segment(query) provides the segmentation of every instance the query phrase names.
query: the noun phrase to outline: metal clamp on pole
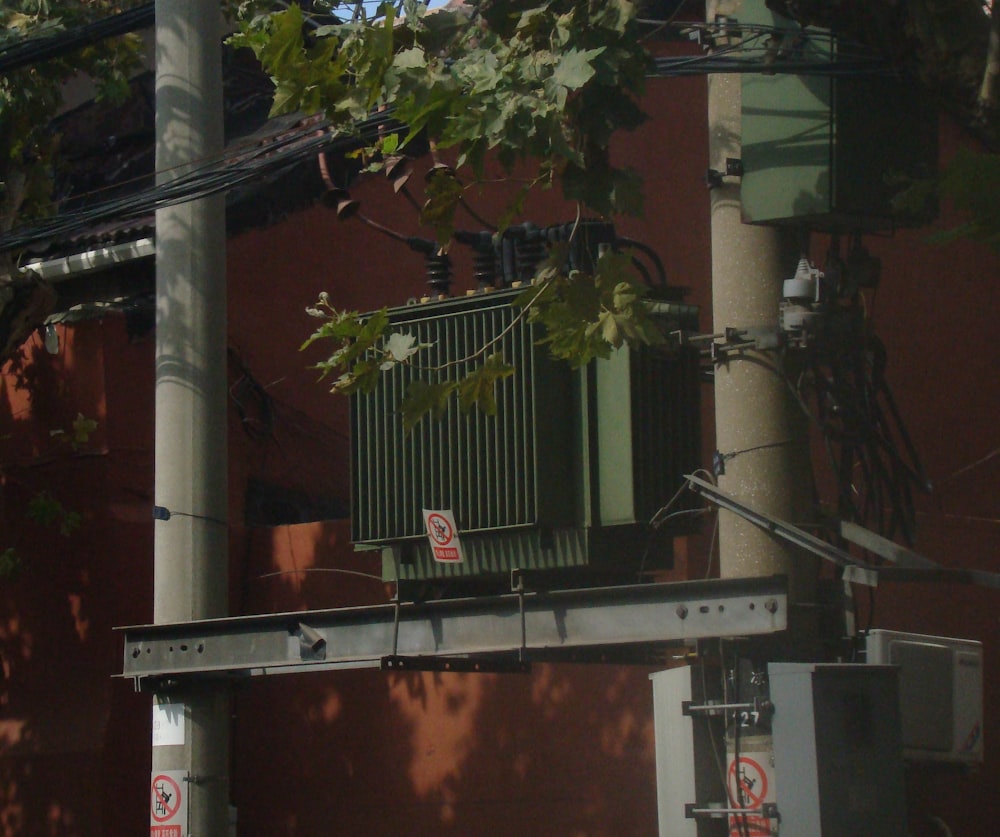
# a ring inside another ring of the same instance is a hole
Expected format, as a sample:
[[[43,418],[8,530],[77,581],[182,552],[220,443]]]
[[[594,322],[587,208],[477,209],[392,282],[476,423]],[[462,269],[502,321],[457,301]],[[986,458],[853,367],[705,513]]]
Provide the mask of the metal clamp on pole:
[[[773,704],[765,698],[755,697],[752,702],[734,703],[711,703],[695,705],[693,701],[682,701],[682,714],[686,716],[705,715],[716,716],[724,712],[745,712],[755,714],[758,718],[773,713]]]
[[[299,638],[301,656],[303,660],[320,660],[325,659],[327,642],[320,632],[300,620],[291,632]]]
[[[695,803],[689,803],[685,805],[685,817],[691,819],[701,818],[705,819],[718,818],[725,816],[739,816],[743,815],[773,819],[779,819],[777,804],[772,802],[762,803],[759,808],[747,808],[715,806],[711,803],[704,805],[699,805]]]
[[[401,603],[400,574],[400,561],[398,551],[393,548],[392,553],[394,565],[395,583],[395,594],[393,602],[394,605],[393,626],[392,658],[398,656],[398,645]]]
[[[518,659],[523,665],[526,661],[527,644],[526,629],[525,596],[525,588],[523,571],[519,568],[515,568],[511,570],[511,590],[518,595],[518,601],[520,618],[521,636],[521,644],[518,653]]]

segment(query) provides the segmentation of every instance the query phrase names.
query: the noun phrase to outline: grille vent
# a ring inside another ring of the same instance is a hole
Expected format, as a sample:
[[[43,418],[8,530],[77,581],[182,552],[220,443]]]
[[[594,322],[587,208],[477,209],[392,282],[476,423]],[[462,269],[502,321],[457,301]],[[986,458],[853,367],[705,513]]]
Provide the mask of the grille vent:
[[[695,470],[700,457],[700,386],[698,350],[688,345],[670,357],[643,351],[633,352],[630,357],[632,380],[632,451],[635,486],[635,517],[639,520],[650,520],[674,495],[683,482],[683,475]],[[693,508],[697,500],[692,495],[681,498],[675,509]],[[671,528],[678,533],[690,528],[695,518],[687,517],[688,525],[678,524]]]
[[[700,458],[698,352],[670,356],[649,350],[618,352],[579,371],[551,359],[540,327],[517,318],[520,310],[511,304],[520,291],[507,290],[390,310],[391,330],[410,334],[431,347],[418,353],[420,369],[401,364],[383,375],[374,393],[352,397],[352,540],[364,547],[392,547],[383,551],[384,576],[414,580],[451,577],[500,576],[515,568],[538,570],[588,568],[619,572],[669,566],[672,560],[671,535],[683,531],[683,525],[659,530],[655,548],[646,523],[675,493]],[[448,376],[460,375],[478,361],[467,360],[487,345],[515,367],[515,375],[496,384],[497,416],[484,416],[475,408],[465,415],[453,402],[441,420],[426,418],[408,435],[403,432],[400,406],[411,381],[433,379],[431,369],[448,364]],[[422,517],[423,509],[450,509],[455,513],[466,559],[463,564],[436,564],[430,554]],[[696,328],[697,308],[676,303],[660,303],[659,314],[673,327]],[[677,518],[689,526],[691,516]]]
[[[571,468],[569,423],[572,413],[572,373],[549,359],[545,348],[535,345],[541,334],[535,326],[517,318],[519,310],[510,304],[515,292],[497,292],[470,299],[449,300],[391,311],[392,326],[431,346],[419,353],[420,369],[400,364],[385,374],[375,392],[352,399],[353,535],[355,543],[374,544],[425,536],[422,508],[452,508],[462,532],[470,533],[516,527],[569,525],[573,514],[567,491]],[[506,362],[514,364],[515,374],[496,385],[497,416],[484,416],[477,408],[463,414],[453,400],[442,420],[423,419],[409,436],[403,433],[400,405],[412,380],[428,377],[427,369],[450,364],[447,375],[459,376],[473,368],[475,361],[466,361],[494,339],[488,353],[501,352]]]

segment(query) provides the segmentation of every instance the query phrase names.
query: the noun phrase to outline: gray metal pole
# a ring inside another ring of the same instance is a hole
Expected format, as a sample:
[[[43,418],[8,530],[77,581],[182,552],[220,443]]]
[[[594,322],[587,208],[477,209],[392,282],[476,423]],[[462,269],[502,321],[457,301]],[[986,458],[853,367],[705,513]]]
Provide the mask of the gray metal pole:
[[[155,405],[156,411],[155,455],[154,622],[160,624],[224,616],[228,610],[226,372],[225,200],[220,195],[156,211],[157,272]],[[156,0],[156,166],[159,182],[169,182],[223,149],[223,118],[219,3],[208,0]],[[229,702],[225,686],[209,684],[158,693],[154,699],[153,776],[176,780],[185,804],[176,816],[188,815],[180,833],[197,837],[215,837],[228,831]],[[162,816],[168,816],[176,801],[159,799],[151,792],[153,814],[160,800]],[[172,734],[158,736],[159,723],[173,718]]]
[[[807,420],[784,380],[774,371],[775,355],[750,351],[715,367],[715,403],[717,448],[725,457],[725,471],[718,482],[728,493],[769,514],[796,523],[806,522],[811,514],[812,500]],[[786,230],[742,224],[739,182],[734,178],[728,178],[711,192],[712,285],[714,330],[719,333],[728,327],[777,326],[782,281],[792,277],[799,254],[796,240]],[[720,511],[720,576],[726,578],[776,574],[788,575],[793,625],[810,624],[808,604],[814,603],[818,570],[815,559],[788,545],[734,514]],[[709,167],[725,172],[727,159],[741,159],[741,79],[733,73],[708,75]],[[707,4],[709,22],[718,14],[740,17],[741,0],[721,0]]]

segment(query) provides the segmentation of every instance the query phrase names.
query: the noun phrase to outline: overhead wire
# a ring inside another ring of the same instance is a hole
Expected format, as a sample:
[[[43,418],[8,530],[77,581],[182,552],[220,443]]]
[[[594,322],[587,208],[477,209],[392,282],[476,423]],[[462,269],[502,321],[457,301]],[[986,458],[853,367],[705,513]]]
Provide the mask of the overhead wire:
[[[49,33],[42,32],[38,34],[19,38],[7,44],[0,44],[0,74],[8,72],[55,58],[63,57],[102,40],[130,33],[153,25],[155,18],[154,11],[155,3],[149,2],[134,8],[85,24],[77,25],[70,29]]]
[[[334,132],[327,123],[309,126],[258,143],[254,150],[231,146],[216,158],[203,160],[196,168],[179,177],[124,197],[70,209],[54,217],[20,226],[0,236],[0,252],[21,249],[40,242],[70,236],[98,224],[144,217],[158,209],[226,191],[263,177],[272,177],[318,152],[348,148],[380,131],[393,119],[391,106],[358,123],[352,131]],[[800,34],[803,30],[744,25],[738,29],[743,35],[739,42],[704,56],[660,57],[654,59],[654,77],[676,77],[719,72],[820,74],[827,75],[884,72],[886,67],[876,58],[817,60],[767,60],[773,51],[758,44],[764,39]],[[45,38],[32,39],[31,51],[26,43],[0,50],[0,68],[52,54],[105,37],[150,24],[153,4],[149,3],[110,18]],[[699,28],[718,32],[720,24],[665,23],[683,31]],[[87,196],[74,196],[73,204]]]
[[[0,237],[0,251],[20,249],[39,242],[62,238],[84,231],[101,223],[141,218],[160,209],[228,191],[245,184],[276,176],[288,168],[315,157],[319,151],[348,150],[374,138],[394,123],[390,109],[377,113],[360,123],[349,133],[332,128],[327,122],[306,124],[276,136],[263,139],[250,138],[242,145],[230,148],[220,154],[199,161],[193,169],[173,179],[123,197],[81,206],[43,220],[17,227]]]

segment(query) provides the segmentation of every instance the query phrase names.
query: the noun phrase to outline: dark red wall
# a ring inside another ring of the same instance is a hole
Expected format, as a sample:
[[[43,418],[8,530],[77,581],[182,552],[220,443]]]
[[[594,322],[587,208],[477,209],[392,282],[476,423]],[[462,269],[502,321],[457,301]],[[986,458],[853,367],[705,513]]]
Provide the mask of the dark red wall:
[[[121,642],[111,628],[151,618],[153,393],[151,337],[130,342],[120,315],[60,329],[64,348],[51,358],[36,339],[26,347],[26,363],[5,370],[0,405],[5,467],[2,516],[5,541],[14,541],[33,560],[22,579],[0,585],[0,823],[5,834],[132,835],[143,832],[148,816],[149,698],[118,679]],[[285,676],[248,682],[234,694],[233,792],[242,835],[399,834],[639,835],[656,833],[651,691],[644,668],[539,666],[529,675],[384,674],[368,671]],[[231,395],[230,447],[232,608],[236,614],[385,601],[387,592],[378,580],[326,570],[379,573],[375,560],[352,552],[345,521],[268,527],[244,525],[245,489],[250,478],[309,494],[347,500],[346,411],[306,367],[320,355],[297,350],[315,323],[303,311],[325,289],[339,308],[364,310],[424,293],[421,261],[406,249],[352,221],[342,223],[319,206],[268,229],[238,235],[229,244]],[[944,564],[993,569],[999,550],[995,405],[1000,403],[993,320],[998,309],[998,257],[972,242],[935,246],[924,229],[866,242],[883,259],[883,282],[874,301],[873,323],[889,349],[888,379],[937,491],[919,502],[919,551]],[[674,283],[690,286],[711,328],[703,79],[653,81],[647,104],[652,120],[615,153],[644,172],[648,185],[646,218],[620,222],[619,231],[657,248]],[[986,648],[986,708],[1000,699],[996,592],[941,584],[881,586],[875,596],[874,626],[982,639]],[[956,834],[987,834],[1000,815],[1000,724],[986,711],[987,763],[974,775],[928,767],[910,770],[913,834],[935,834],[930,817],[941,817]],[[46,487],[86,516],[81,530],[68,540],[25,523],[23,509],[33,489]],[[418,232],[413,210],[377,175],[353,188],[367,214],[405,233]],[[48,435],[80,412],[97,419],[100,427],[82,451],[68,450]],[[573,219],[574,211],[549,192],[534,199],[525,215],[540,224]],[[685,544],[675,577],[702,572],[705,539]],[[711,451],[711,393],[706,391],[706,455]],[[484,211],[497,202],[486,190],[469,198]],[[958,136],[946,129],[944,147],[949,154]],[[468,259],[455,258],[468,286]]]

